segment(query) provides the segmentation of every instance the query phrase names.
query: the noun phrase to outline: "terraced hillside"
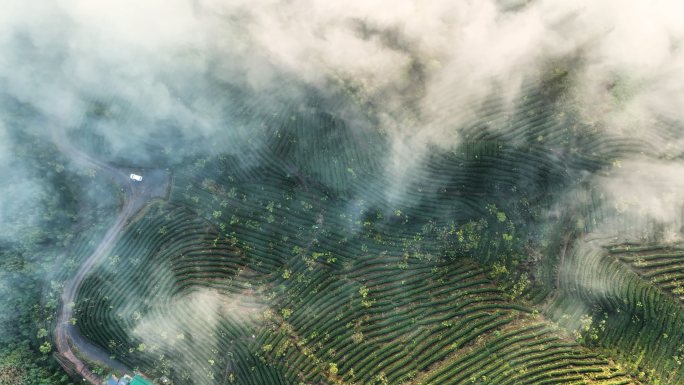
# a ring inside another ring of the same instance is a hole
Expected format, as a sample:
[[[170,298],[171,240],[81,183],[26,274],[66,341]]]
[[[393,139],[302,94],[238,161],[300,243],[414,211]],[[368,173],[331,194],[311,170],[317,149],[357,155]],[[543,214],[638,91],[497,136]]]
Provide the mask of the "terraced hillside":
[[[158,368],[168,370],[167,365],[173,363],[179,379],[188,377],[187,367],[211,367],[210,359],[224,360],[212,352],[220,348],[224,356],[227,352],[221,344],[226,342],[215,337],[221,335],[234,339],[251,335],[255,329],[240,317],[247,315],[232,312],[235,307],[258,307],[258,303],[250,302],[248,298],[237,299],[229,293],[240,293],[253,282],[248,273],[242,271],[245,267],[239,249],[225,240],[218,241],[219,234],[200,218],[189,218],[185,209],[175,207],[159,206],[136,222],[123,237],[131,242],[122,242],[112,251],[113,255],[98,268],[96,278],[86,281],[79,289],[79,300],[76,305],[82,333],[92,341],[132,367]],[[222,293],[221,300],[211,301],[216,295],[216,289]],[[217,318],[216,311],[226,312]],[[175,358],[172,363],[165,356]],[[174,219],[178,220],[175,225],[170,225]]]
[[[588,176],[611,167],[616,155],[648,151],[649,145],[598,135],[563,117],[535,83],[530,83],[512,107],[497,97],[480,104],[468,119],[447,119],[443,123],[464,141],[448,146],[432,145],[401,160],[394,158],[392,136],[375,127],[373,118],[343,112],[351,108],[347,100],[323,98],[312,91],[282,87],[267,96],[247,95],[227,86],[213,101],[212,116],[225,118],[226,129],[207,141],[188,142],[188,148],[156,148],[151,163],[173,169],[173,184],[168,201],[151,204],[128,227],[112,251],[79,287],[76,325],[84,336],[126,364],[157,378],[164,374],[177,384],[201,383],[278,384],[313,383],[377,384],[556,383],[634,383],[629,362],[611,363],[615,344],[596,345],[586,331],[573,334],[593,305],[575,310],[577,291],[563,275],[583,269],[567,267],[573,259],[563,250],[573,237],[608,226],[612,213],[604,209],[602,192],[590,188]],[[132,107],[113,117],[103,112],[87,117],[70,134],[94,155],[120,161],[114,149],[92,145],[92,127],[112,119],[135,119]],[[567,331],[544,319],[537,306],[549,297],[556,300],[546,314],[566,327]],[[553,291],[556,281],[565,284],[558,298]],[[150,138],[139,137],[139,143],[153,145]],[[555,276],[560,261],[566,270]]]
[[[525,98],[511,117],[493,101],[479,121],[465,122],[459,133],[470,140],[449,149],[434,147],[413,161],[421,166],[398,169],[387,164],[388,136],[382,132],[356,128],[330,115],[312,99],[310,109],[295,108],[275,98],[268,111],[243,109],[236,119],[251,119],[253,129],[227,139],[216,138],[211,148],[217,155],[196,157],[175,168],[170,201],[155,203],[130,224],[115,248],[81,286],[76,304],[77,326],[84,336],[126,364],[156,377],[166,375],[175,383],[291,384],[296,383],[398,384],[517,383],[631,383],[629,376],[606,357],[579,345],[572,336],[540,317],[534,304],[546,298],[552,280],[552,265],[538,267],[540,275],[532,284],[529,269],[517,268],[530,263],[528,249],[543,241],[550,252],[560,253],[561,238],[549,234],[555,220],[544,215],[566,191],[559,188],[583,172],[598,170],[608,161],[589,144],[585,152],[564,152],[559,142],[590,140],[559,129],[557,120],[541,98]]]
[[[681,273],[684,268],[684,248],[680,245],[666,245],[644,246],[638,244],[632,245],[627,244],[623,247],[619,247],[611,248],[611,254],[618,254],[621,261],[626,263],[639,275],[645,280],[649,281],[664,292],[669,293],[678,300],[683,300],[682,295],[684,292],[681,288],[683,275]]]
[[[314,265],[297,257],[283,269],[276,269],[268,258],[249,259],[233,240],[223,237],[209,224],[178,206],[162,205],[152,207],[130,227],[120,245],[112,254],[80,288],[77,312],[81,333],[126,363],[155,376],[168,375],[178,383],[211,383],[227,379],[243,384],[315,382],[376,383],[463,383],[497,381],[544,383],[608,380],[612,383],[630,383],[623,373],[604,358],[583,348],[538,316],[534,309],[512,302],[511,295],[491,282],[492,273],[478,267],[472,260],[412,259],[368,254],[337,267],[337,256],[312,254]],[[320,266],[325,258],[332,266]],[[155,234],[146,240],[140,234]]]
[[[681,360],[684,342],[681,332],[684,322],[678,287],[679,271],[679,245],[651,245],[635,242],[613,243],[613,237],[593,240],[588,239],[570,252],[560,272],[560,295],[546,313],[569,330],[578,330],[587,346],[599,347],[602,352],[620,359],[622,365],[636,378],[647,383],[676,384],[683,383]]]

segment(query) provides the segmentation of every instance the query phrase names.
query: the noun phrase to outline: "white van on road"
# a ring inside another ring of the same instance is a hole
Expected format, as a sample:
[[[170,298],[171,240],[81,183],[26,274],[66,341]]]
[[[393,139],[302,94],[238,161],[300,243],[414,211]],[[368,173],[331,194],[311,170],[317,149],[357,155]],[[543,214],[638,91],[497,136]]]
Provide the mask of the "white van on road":
[[[130,178],[136,181],[142,181],[142,176],[134,174],[132,174],[131,173]]]

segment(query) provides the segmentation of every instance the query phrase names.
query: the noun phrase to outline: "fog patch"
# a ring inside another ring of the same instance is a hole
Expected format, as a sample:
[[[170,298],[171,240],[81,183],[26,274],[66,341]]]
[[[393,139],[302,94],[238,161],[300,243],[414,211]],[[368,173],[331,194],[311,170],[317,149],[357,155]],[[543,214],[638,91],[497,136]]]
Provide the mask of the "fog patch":
[[[631,234],[645,240],[653,239],[654,233],[658,233],[658,240],[672,242],[681,238],[680,231],[682,227],[682,210],[684,199],[684,167],[680,162],[671,162],[650,160],[634,161],[615,160],[612,167],[602,175],[595,178],[602,193],[603,212],[614,213],[612,223],[607,223],[608,228],[625,228],[628,224]]]
[[[128,334],[135,342],[136,346],[132,346],[130,350],[150,353],[160,362],[155,364],[155,370],[161,370],[161,373],[168,375],[171,369],[176,370],[175,376],[186,378],[189,374],[193,376],[213,376],[217,373],[222,372],[232,358],[232,348],[224,349],[226,345],[230,346],[238,340],[253,340],[249,316],[263,313],[264,308],[250,308],[240,305],[240,295],[235,299],[229,298],[212,289],[202,289],[202,291],[194,291],[162,307],[153,306],[142,316],[138,311],[132,314],[135,320],[135,328]],[[192,371],[192,373],[182,371],[180,367],[172,367],[169,358],[176,357],[186,362],[183,369]],[[237,331],[245,331],[244,335],[237,336],[237,340],[225,332],[228,330],[235,331],[235,322],[242,325]]]

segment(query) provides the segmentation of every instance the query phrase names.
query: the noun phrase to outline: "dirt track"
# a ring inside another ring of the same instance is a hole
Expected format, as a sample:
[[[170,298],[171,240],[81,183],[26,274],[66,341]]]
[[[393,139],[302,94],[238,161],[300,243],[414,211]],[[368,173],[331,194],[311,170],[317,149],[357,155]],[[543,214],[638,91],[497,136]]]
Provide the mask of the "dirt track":
[[[70,321],[73,316],[73,311],[74,307],[67,305],[75,301],[76,291],[83,279],[92,268],[98,260],[102,258],[113,244],[119,233],[126,223],[127,219],[133,214],[133,200],[128,200],[120,212],[113,226],[108,230],[103,239],[96,249],[79,268],[74,277],[71,278],[64,287],[60,300],[60,309],[58,315],[58,325],[55,331],[55,339],[58,352],[70,361],[75,364],[78,371],[86,380],[93,384],[100,384],[100,379],[87,368],[73,353],[68,343],[69,332],[74,331]],[[87,355],[87,351],[82,352]]]
[[[102,259],[113,245],[122,229],[144,199],[144,189],[136,186],[127,174],[76,149],[69,141],[64,131],[60,129],[53,129],[53,140],[60,150],[72,158],[73,160],[107,173],[119,181],[126,195],[126,200],[119,212],[117,219],[107,232],[98,246],[79,268],[76,273],[65,285],[61,295],[56,328],[54,332],[55,342],[58,353],[72,363],[79,374],[86,380],[92,384],[100,385],[102,381],[98,376],[91,372],[79,358],[73,353],[69,344],[69,340],[73,340],[85,356],[96,361],[103,362],[101,349],[85,341],[77,332],[71,323],[74,307],[67,305],[75,301],[77,290],[83,280],[98,261]],[[126,368],[124,364],[114,361],[117,369]],[[129,370],[129,374],[133,373]]]

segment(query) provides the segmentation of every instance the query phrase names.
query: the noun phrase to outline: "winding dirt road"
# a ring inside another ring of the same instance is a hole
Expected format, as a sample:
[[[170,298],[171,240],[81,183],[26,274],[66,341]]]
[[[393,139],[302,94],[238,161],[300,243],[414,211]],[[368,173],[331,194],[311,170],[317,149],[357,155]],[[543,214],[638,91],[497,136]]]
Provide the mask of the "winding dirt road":
[[[101,385],[102,380],[88,369],[84,363],[73,353],[69,344],[70,339],[79,341],[79,345],[83,346],[84,341],[77,333],[71,322],[73,315],[74,307],[68,305],[75,301],[77,289],[90,270],[106,255],[107,251],[111,248],[129,219],[136,211],[138,199],[142,197],[141,191],[125,173],[76,149],[69,141],[67,136],[63,129],[52,129],[53,140],[59,149],[74,160],[107,173],[119,181],[126,195],[126,202],[120,210],[117,218],[112,226],[106,233],[99,245],[80,267],[76,273],[64,286],[60,299],[60,307],[58,311],[57,326],[54,333],[56,347],[59,354],[74,365],[77,372],[81,375],[83,379],[95,385]],[[99,351],[97,347],[91,346],[81,351],[88,357],[88,350],[95,349]],[[116,369],[127,368],[123,364],[116,362]],[[94,361],[102,361],[101,357],[92,357]]]

